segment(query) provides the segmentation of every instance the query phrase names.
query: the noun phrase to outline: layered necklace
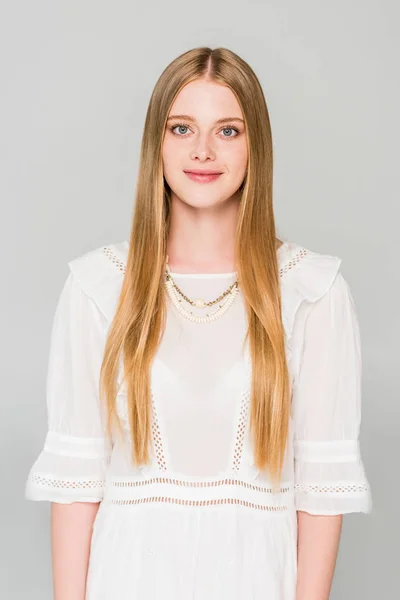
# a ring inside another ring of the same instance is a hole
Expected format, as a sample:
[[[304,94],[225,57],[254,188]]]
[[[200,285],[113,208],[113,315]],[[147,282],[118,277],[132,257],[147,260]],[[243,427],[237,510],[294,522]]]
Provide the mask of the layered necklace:
[[[205,323],[213,321],[222,316],[229,308],[233,303],[238,293],[239,289],[238,285],[239,283],[237,279],[219,296],[213,300],[207,302],[201,298],[191,299],[182,291],[172,278],[170,269],[168,263],[168,257],[167,255],[165,268],[166,274],[165,285],[169,298],[174,306],[181,315],[190,321],[198,323]],[[208,312],[204,315],[199,315],[184,306],[183,300],[193,307],[206,309],[214,305],[218,304],[218,308],[212,312]]]

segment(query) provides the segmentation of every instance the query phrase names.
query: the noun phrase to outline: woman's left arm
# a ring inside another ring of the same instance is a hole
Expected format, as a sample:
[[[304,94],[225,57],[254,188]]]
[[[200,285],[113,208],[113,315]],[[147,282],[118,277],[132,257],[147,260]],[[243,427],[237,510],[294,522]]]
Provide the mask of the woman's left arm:
[[[325,600],[329,599],[339,545],[343,515],[326,516],[322,515],[314,515],[301,511],[297,511],[298,536],[297,559],[297,566],[298,572],[296,594],[296,600]]]
[[[302,341],[298,372],[294,382],[293,396],[295,481],[295,497],[298,531],[297,576],[297,591],[296,600],[328,600],[339,546],[343,514],[354,512],[370,512],[372,506],[370,490],[360,452],[359,437],[361,418],[361,348],[359,327],[354,303],[348,284],[339,271],[328,291],[307,309],[305,319],[300,319],[299,329]]]

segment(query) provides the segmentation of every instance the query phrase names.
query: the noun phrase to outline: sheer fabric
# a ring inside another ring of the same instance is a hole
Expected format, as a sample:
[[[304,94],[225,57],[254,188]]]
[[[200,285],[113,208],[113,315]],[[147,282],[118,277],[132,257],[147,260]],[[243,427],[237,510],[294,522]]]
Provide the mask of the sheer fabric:
[[[128,424],[126,388],[122,385],[117,397],[117,408],[125,429],[123,439],[115,435],[111,443],[106,440],[104,414],[99,402],[98,385],[103,349],[124,275],[128,244],[123,242],[94,250],[69,262],[69,273],[61,292],[53,322],[47,384],[48,429],[44,445],[28,474],[25,494],[28,499],[65,503],[102,501],[93,528],[86,600],[171,598],[205,600],[244,599],[294,600],[296,578],[297,510],[324,515],[372,511],[371,493],[361,456],[359,438],[361,419],[361,349],[359,328],[352,294],[341,272],[339,258],[317,253],[288,241],[278,251],[286,350],[292,389],[290,428],[280,490],[274,495],[267,474],[255,468],[248,426],[251,369],[248,348],[244,343],[246,318],[242,292],[222,318],[201,325],[182,318],[168,299],[167,326],[151,370],[153,448],[150,465],[130,465],[131,435]],[[178,285],[189,298],[215,299],[235,280],[235,273],[205,274],[171,274]],[[192,308],[194,313],[203,314],[201,309]]]

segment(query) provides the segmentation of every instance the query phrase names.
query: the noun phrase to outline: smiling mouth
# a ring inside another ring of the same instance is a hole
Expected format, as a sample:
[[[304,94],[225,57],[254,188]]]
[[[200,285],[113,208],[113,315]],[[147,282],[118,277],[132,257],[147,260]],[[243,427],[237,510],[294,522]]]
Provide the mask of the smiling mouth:
[[[221,174],[221,172],[214,171],[208,170],[186,170],[183,172],[189,173],[201,175],[214,175]]]
[[[194,171],[184,171],[187,176],[192,180],[199,183],[209,183],[214,181],[219,178],[222,173],[218,172],[202,171],[204,172]]]

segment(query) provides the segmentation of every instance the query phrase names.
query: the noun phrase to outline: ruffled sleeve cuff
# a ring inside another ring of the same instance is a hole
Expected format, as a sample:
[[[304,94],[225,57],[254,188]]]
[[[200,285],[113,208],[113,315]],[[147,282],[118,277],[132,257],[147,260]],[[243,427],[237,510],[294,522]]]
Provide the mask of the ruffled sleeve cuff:
[[[49,501],[66,504],[74,502],[98,502],[103,499],[107,466],[109,461],[110,451],[109,445],[105,437],[89,438],[70,436],[48,431],[43,448],[30,470],[25,486],[25,497],[30,500]]]
[[[343,440],[330,442],[295,441],[294,447],[295,461],[295,497],[296,509],[319,515],[332,515],[356,512],[370,513],[372,509],[372,499],[370,487],[361,457],[359,440]]]

